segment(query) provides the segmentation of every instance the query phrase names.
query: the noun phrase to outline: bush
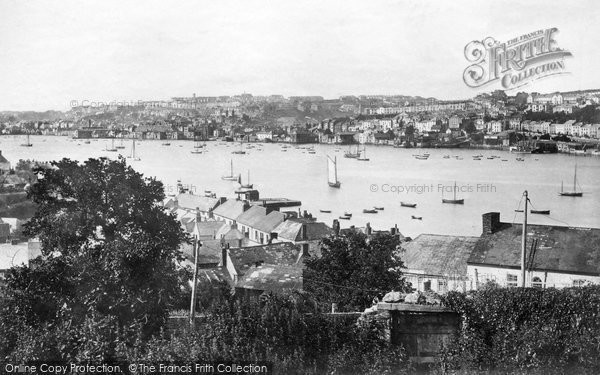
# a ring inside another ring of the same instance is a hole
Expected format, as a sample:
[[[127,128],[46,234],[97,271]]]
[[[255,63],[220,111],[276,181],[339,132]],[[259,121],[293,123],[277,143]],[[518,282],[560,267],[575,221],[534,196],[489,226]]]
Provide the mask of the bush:
[[[439,368],[445,371],[493,370],[504,372],[551,372],[562,373],[573,370],[577,373],[600,373],[600,286],[590,286],[581,288],[554,289],[492,288],[470,294],[452,292],[445,297],[444,303],[462,316],[462,322],[459,332],[442,354]]]

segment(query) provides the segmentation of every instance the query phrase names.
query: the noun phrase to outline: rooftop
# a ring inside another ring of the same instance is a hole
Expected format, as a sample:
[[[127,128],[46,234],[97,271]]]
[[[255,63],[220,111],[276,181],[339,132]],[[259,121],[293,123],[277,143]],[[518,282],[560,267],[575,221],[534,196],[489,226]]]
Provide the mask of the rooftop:
[[[544,271],[594,275],[600,275],[599,268],[588,263],[591,254],[600,248],[600,229],[594,228],[581,228],[557,226],[537,225],[529,224],[527,228],[527,241],[526,248],[529,254],[527,263],[532,269]],[[494,233],[482,236],[476,244],[467,263],[474,265],[481,265],[520,268],[522,229],[522,224],[499,223],[499,228]]]
[[[215,208],[219,203],[219,199],[215,198],[208,197],[187,193],[181,193],[177,195],[178,207],[187,209],[192,210],[199,209],[200,211],[207,212]]]
[[[302,272],[302,267],[271,265],[260,265],[247,271],[237,282],[236,287],[276,292],[281,291],[295,289],[302,289],[303,285]]]
[[[463,276],[467,276],[467,262],[475,245],[480,237],[452,236],[428,234],[421,234],[412,241],[401,244],[404,251],[400,256],[403,261],[406,268],[413,272],[417,272],[432,275]]]

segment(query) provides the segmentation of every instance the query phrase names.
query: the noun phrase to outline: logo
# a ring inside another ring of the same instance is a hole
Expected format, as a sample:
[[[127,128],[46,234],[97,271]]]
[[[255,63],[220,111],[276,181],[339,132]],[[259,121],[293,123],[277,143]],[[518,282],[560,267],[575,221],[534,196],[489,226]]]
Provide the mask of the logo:
[[[473,41],[466,45],[464,52],[466,59],[473,64],[466,68],[463,74],[463,80],[470,87],[474,88],[495,83],[499,83],[503,90],[510,90],[518,88],[538,79],[567,73],[564,58],[573,56],[569,51],[559,48],[554,38],[558,31],[557,27],[543,30],[539,30],[521,36],[502,43],[491,37],[486,38],[481,41]]]

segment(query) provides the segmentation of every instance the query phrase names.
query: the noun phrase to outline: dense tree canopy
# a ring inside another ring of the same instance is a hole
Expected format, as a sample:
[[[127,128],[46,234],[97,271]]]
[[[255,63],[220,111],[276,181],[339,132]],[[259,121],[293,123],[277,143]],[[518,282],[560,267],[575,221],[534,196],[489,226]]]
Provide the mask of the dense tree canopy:
[[[187,238],[175,218],[163,210],[161,203],[164,198],[163,185],[154,179],[145,178],[126,164],[124,159],[112,161],[101,157],[81,163],[67,159],[52,163],[51,168],[37,168],[38,180],[28,191],[29,197],[39,206],[36,214],[23,228],[27,235],[39,238],[43,255],[32,262],[31,267],[14,267],[7,276],[7,301],[2,312],[3,321],[22,322],[21,330],[64,325],[74,327],[103,322],[121,330],[141,327],[144,336],[156,332],[163,324],[170,308],[174,305],[179,294],[183,274],[177,267],[179,244]],[[11,350],[11,329],[0,321],[0,335],[9,336],[2,350]]]
[[[337,303],[341,309],[351,310],[362,309],[369,306],[374,298],[389,291],[405,291],[411,289],[402,276],[403,263],[398,255],[399,238],[386,234],[377,234],[369,238],[365,235],[360,233],[352,233],[344,237],[333,237],[324,239],[321,250],[323,257],[307,259],[306,264],[306,269],[304,273],[304,286],[306,290],[314,294],[321,303]]]

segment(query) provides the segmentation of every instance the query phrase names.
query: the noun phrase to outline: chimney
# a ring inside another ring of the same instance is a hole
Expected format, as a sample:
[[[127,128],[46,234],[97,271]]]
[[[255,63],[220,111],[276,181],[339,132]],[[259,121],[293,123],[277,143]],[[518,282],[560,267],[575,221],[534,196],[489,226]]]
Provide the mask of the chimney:
[[[221,262],[223,267],[226,268],[227,266],[227,260],[228,254],[229,244],[222,244],[222,251]]]
[[[335,235],[338,236],[340,232],[340,226],[338,218],[333,220],[333,226],[332,224],[333,230]]]
[[[300,234],[300,239],[303,241],[307,240],[307,228],[306,223],[302,223],[301,225]]]
[[[308,217],[308,213],[307,210],[304,210],[303,212],[303,216],[301,217],[307,218]]]
[[[211,208],[209,208],[208,214],[208,218],[214,218],[213,209]]]
[[[244,200],[243,203],[243,210],[244,212],[248,210],[250,208],[250,204],[249,204],[248,200]]]
[[[482,215],[482,235],[486,235],[494,233],[499,229],[500,223],[500,212],[489,212]]]
[[[369,222],[368,223],[367,221],[365,230],[367,235],[370,236],[372,233],[372,229]]]

